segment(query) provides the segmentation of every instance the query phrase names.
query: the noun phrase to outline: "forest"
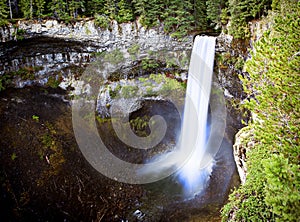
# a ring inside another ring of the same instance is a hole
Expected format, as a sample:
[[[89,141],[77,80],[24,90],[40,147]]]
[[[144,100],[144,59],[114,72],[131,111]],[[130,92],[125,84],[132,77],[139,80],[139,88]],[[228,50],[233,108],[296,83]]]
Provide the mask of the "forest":
[[[242,106],[251,112],[251,118],[242,130],[248,137],[244,138],[243,143],[250,150],[246,153],[248,173],[245,184],[231,194],[230,201],[223,209],[223,219],[234,221],[299,221],[300,215],[300,142],[299,138],[300,132],[299,122],[300,118],[299,94],[300,90],[300,28],[300,1],[287,1],[272,1],[272,11],[270,15],[272,26],[266,31],[261,39],[254,44],[250,59],[246,61],[245,68],[247,75],[239,75],[248,98]],[[251,147],[250,143],[255,144]]]
[[[106,29],[109,25],[110,21],[115,20],[120,23],[132,21],[139,19],[142,25],[149,28],[154,26],[163,21],[165,32],[172,33],[174,37],[181,37],[193,31],[203,31],[215,29],[220,31],[222,26],[226,24],[231,17],[232,27],[229,31],[239,38],[243,38],[249,34],[246,27],[248,21],[266,14],[271,5],[272,1],[268,0],[259,1],[257,0],[246,0],[242,1],[230,0],[188,0],[186,1],[172,0],[165,1],[161,0],[152,0],[148,1],[144,0],[116,0],[112,1],[108,0],[0,0],[0,26],[6,24],[8,20],[19,19],[34,19],[53,18],[67,22],[71,22],[78,19],[89,17],[94,17],[98,26]]]

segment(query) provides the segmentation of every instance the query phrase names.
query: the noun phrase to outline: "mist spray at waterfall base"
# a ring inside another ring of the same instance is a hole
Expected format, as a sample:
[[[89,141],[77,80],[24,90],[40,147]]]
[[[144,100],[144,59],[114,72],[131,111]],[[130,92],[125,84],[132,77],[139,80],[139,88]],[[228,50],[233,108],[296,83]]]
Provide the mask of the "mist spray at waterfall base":
[[[145,167],[140,170],[139,173],[146,174],[157,174],[169,168],[174,168],[178,169],[175,175],[175,179],[178,179],[182,185],[184,196],[187,199],[193,198],[197,194],[201,192],[206,186],[212,172],[215,149],[210,147],[212,143],[207,140],[207,132],[208,126],[207,121],[210,95],[211,89],[215,47],[215,38],[206,36],[196,36],[191,56],[190,63],[184,110],[180,136],[176,149],[166,154],[159,155],[151,160],[152,161],[162,160],[168,154],[168,161],[157,168],[149,168]],[[213,139],[210,135],[209,140]],[[190,152],[187,156],[186,152]]]

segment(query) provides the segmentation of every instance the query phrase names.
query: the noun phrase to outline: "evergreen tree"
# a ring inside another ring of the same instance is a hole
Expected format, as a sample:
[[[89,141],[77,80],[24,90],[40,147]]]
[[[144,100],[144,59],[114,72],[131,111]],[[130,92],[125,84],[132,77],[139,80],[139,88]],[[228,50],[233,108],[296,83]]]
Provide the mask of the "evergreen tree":
[[[207,23],[206,6],[206,0],[195,0],[194,3],[194,19],[196,28],[201,30],[205,30],[207,27]]]
[[[6,0],[0,0],[0,26],[4,25],[5,23],[6,25],[6,19],[8,16],[8,7],[6,3]]]
[[[53,13],[56,18],[61,19],[66,19],[68,16],[66,11],[67,7],[67,3],[63,0],[52,0],[49,4],[49,8]]]
[[[31,18],[29,19],[33,18],[33,0],[20,0],[19,5],[21,9],[21,11],[24,17],[27,18]]]
[[[36,12],[36,16],[40,17],[39,18],[43,15],[45,3],[46,3],[45,0],[35,0]]]
[[[161,0],[154,0],[150,1],[142,0],[134,0],[133,2],[135,11],[135,15],[137,15],[141,17],[139,19],[142,25],[148,28],[157,25],[158,20],[162,18],[163,12],[165,7],[165,3]]]
[[[131,21],[133,20],[133,12],[131,7],[127,2],[126,0],[120,0],[117,5],[118,7],[118,14],[116,18],[119,23]]]
[[[170,32],[174,32],[172,35],[175,37],[180,37],[187,34],[188,31],[192,29],[193,22],[193,18],[194,18],[192,14],[193,5],[188,1],[185,2],[176,0],[170,0],[168,3],[167,8],[164,14],[164,19],[165,31]]]
[[[215,25],[221,24],[220,23],[220,21],[221,9],[225,7],[225,1],[223,0],[207,0],[206,4],[207,6],[207,18]]]
[[[79,0],[72,0],[68,2],[68,7],[70,14],[71,17],[76,18],[78,15],[78,10],[82,9],[81,10],[83,11],[84,10],[84,6],[83,1]]]
[[[140,15],[145,16],[146,14],[146,9],[147,3],[146,5],[146,0],[133,0],[132,2],[134,6],[134,12],[136,15]]]
[[[230,22],[231,20],[231,25],[229,28],[229,33],[233,35],[236,38],[245,38],[249,37],[250,32],[249,34],[248,21],[249,21],[254,18],[261,15],[265,12],[266,12],[269,7],[270,9],[271,1],[269,0],[261,0],[263,1],[257,0],[229,0],[229,10],[231,15]]]
[[[112,0],[106,0],[104,6],[104,13],[108,16],[110,20],[114,20],[116,18],[117,12],[117,5],[115,0],[111,1]]]
[[[251,58],[246,63],[244,68],[249,73],[245,76],[240,76],[247,97],[242,106],[251,112],[253,118],[248,121],[248,126],[243,129],[243,134],[248,135],[243,138],[242,146],[247,148],[247,181],[230,195],[229,202],[223,209],[223,221],[230,221],[272,221],[299,221],[300,215],[300,158],[299,122],[300,112],[299,98],[300,86],[300,58],[299,54],[300,44],[300,31],[299,27],[300,9],[300,1],[290,0],[276,1],[276,11],[268,18],[272,25],[254,45],[254,49],[251,53]],[[227,217],[234,214],[234,218]]]
[[[100,15],[105,14],[105,2],[107,1],[103,0],[91,0],[87,2],[87,12],[94,16],[95,14],[99,14]]]

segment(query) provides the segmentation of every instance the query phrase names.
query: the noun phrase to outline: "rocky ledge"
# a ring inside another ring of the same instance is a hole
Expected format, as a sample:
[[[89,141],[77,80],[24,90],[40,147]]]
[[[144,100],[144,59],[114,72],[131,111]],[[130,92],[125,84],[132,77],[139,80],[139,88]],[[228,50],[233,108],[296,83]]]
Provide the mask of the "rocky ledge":
[[[159,48],[171,46],[174,48],[179,47],[190,48],[192,42],[191,37],[187,37],[187,41],[182,41],[180,45],[176,39],[172,38],[163,31],[163,26],[162,24],[154,28],[148,29],[144,28],[138,21],[119,24],[115,21],[112,21],[108,29],[102,29],[96,26],[94,20],[90,19],[83,19],[85,20],[78,21],[71,24],[67,24],[53,20],[31,21],[21,20],[16,23],[18,24],[9,24],[1,28],[0,29],[0,36],[1,42],[5,42],[22,38],[29,38],[39,36],[64,39],[84,42],[89,41],[99,46],[110,48],[113,46],[120,48],[125,48],[133,42],[137,41],[141,46],[150,50],[154,50],[155,48]]]

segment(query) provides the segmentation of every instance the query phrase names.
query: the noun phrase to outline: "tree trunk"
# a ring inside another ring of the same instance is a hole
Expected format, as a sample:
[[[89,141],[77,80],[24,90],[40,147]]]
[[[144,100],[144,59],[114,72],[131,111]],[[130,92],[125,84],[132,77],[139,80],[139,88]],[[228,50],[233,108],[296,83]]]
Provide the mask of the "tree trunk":
[[[32,19],[33,15],[33,0],[30,0],[30,19]]]
[[[10,15],[10,19],[12,19],[12,11],[11,0],[9,0],[9,5]]]

